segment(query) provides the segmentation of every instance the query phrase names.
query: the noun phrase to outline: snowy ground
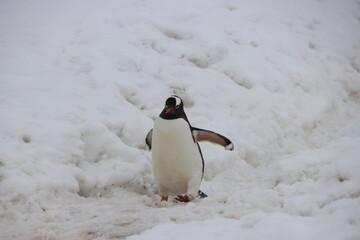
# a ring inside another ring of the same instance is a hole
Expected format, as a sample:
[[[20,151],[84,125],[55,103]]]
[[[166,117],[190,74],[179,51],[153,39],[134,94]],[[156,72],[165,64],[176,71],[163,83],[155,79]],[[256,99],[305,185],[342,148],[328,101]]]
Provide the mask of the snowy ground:
[[[0,8],[0,239],[124,239],[201,239],[299,239],[356,240],[360,237],[360,0],[318,0],[289,1],[281,0],[238,1],[174,0],[88,1],[1,0]],[[146,148],[144,139],[168,96],[175,93],[184,98],[186,111],[192,125],[222,133],[234,142],[236,151],[230,152],[211,144],[201,144],[206,162],[205,175],[201,188],[209,197],[186,204],[172,202],[160,203],[153,185],[150,153]]]

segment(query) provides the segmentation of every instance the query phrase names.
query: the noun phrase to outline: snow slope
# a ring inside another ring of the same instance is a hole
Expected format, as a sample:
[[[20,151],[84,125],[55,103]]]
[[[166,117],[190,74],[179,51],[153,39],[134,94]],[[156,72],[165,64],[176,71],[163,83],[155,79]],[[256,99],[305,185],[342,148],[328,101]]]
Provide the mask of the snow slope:
[[[48,1],[2,0],[0,8],[0,239],[142,239],[261,239],[360,239],[360,4],[357,0],[301,1],[270,0],[242,1],[108,0]],[[224,134],[235,143],[235,151],[229,152],[208,143],[201,144],[206,163],[204,179],[201,188],[210,197],[189,203],[161,202],[154,187],[151,166],[151,156],[143,140],[170,94],[177,94],[183,98],[187,114],[192,125]]]

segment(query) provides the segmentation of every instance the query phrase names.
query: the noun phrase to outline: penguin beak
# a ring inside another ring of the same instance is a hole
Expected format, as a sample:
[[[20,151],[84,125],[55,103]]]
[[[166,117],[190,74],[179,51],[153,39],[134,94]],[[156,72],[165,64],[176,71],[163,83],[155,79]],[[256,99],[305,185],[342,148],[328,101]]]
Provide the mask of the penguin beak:
[[[167,114],[171,112],[172,110],[173,112],[173,108],[169,108],[171,107],[167,108],[165,111],[165,114]]]

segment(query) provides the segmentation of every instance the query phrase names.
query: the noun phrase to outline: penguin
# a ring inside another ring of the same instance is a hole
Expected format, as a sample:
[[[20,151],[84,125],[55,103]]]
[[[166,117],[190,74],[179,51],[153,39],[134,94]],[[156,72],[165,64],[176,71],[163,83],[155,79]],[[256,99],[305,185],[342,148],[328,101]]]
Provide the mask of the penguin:
[[[215,132],[203,129],[192,127],[184,111],[184,105],[182,99],[176,95],[172,95],[166,100],[164,108],[157,119],[155,119],[154,126],[147,135],[145,141],[152,153],[152,161],[155,183],[162,201],[168,201],[169,196],[176,196],[175,199],[180,202],[189,202],[193,200],[198,196],[202,198],[208,196],[199,189],[204,173],[204,161],[200,146],[198,141],[207,141],[224,146],[226,150],[233,150],[235,145],[227,138]]]

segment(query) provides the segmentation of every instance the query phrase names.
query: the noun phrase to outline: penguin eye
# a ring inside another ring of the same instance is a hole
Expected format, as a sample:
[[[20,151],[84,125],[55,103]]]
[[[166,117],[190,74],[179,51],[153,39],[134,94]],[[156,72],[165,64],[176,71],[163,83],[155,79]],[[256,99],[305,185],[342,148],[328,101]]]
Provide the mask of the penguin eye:
[[[170,100],[169,103],[169,105],[171,100],[171,104],[171,105],[175,105],[176,108],[179,108],[181,105],[182,100],[178,97],[174,95],[167,100]]]

